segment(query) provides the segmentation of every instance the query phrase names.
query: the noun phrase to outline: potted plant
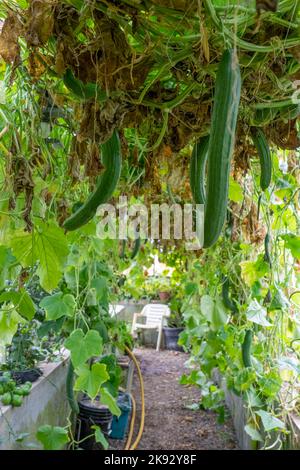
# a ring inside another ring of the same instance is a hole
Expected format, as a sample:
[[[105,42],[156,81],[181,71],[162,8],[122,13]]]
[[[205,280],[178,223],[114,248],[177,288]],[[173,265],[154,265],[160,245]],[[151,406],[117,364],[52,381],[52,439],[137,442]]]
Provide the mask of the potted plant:
[[[171,289],[170,284],[170,280],[169,278],[165,276],[160,276],[162,277],[155,277],[153,280],[153,286],[155,289],[155,294],[156,298],[159,297],[160,301],[165,303],[169,301],[170,297],[170,293]]]
[[[184,330],[184,325],[182,311],[182,300],[179,296],[177,297],[173,297],[170,302],[169,306],[170,306],[171,313],[168,319],[168,326],[163,328],[164,340],[166,350],[167,349],[179,351],[183,351],[182,347],[178,345],[178,341],[180,333]]]
[[[25,325],[19,325],[18,329],[12,340],[12,343],[6,347],[5,356],[5,362],[1,367],[1,371],[9,371],[13,379],[18,383],[33,382],[37,380],[42,374],[41,370],[37,367],[37,363],[42,360],[47,356],[47,352],[39,347],[36,335],[36,320],[31,320],[33,321]]]

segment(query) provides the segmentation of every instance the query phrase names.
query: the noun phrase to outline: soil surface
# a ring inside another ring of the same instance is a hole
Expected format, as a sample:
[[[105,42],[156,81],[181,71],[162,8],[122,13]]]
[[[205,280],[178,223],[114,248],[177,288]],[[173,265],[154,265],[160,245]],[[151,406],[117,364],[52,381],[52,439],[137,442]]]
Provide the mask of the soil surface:
[[[218,424],[216,414],[210,411],[198,410],[190,410],[186,406],[199,402],[200,390],[195,387],[186,387],[179,384],[179,379],[182,374],[189,371],[185,368],[185,362],[188,358],[187,354],[179,352],[165,350],[157,352],[153,349],[139,348],[134,351],[140,363],[145,389],[145,405],[146,411],[144,432],[138,448],[148,450],[203,450],[226,449],[238,449],[231,419],[227,418],[225,424]],[[135,427],[137,433],[140,414],[140,394],[138,377],[135,372],[132,392],[137,402],[137,420]],[[110,439],[111,449],[120,449],[124,448],[124,442]]]

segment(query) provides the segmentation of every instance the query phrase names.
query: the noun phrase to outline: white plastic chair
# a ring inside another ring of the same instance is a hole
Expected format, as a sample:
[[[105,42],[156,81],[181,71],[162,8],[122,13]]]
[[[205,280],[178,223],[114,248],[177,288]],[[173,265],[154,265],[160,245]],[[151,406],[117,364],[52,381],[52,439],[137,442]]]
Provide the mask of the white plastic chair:
[[[158,334],[157,344],[156,351],[159,351],[162,337],[162,329],[165,324],[166,326],[166,319],[170,314],[170,310],[168,306],[164,304],[147,304],[140,313],[134,313],[133,317],[133,321],[131,331],[132,335],[136,337],[137,330],[142,329],[146,329],[157,330]],[[145,317],[146,321],[144,324],[137,321],[140,317]]]
[[[124,305],[114,304],[109,304],[109,314],[112,318],[113,317],[119,314],[125,307]]]

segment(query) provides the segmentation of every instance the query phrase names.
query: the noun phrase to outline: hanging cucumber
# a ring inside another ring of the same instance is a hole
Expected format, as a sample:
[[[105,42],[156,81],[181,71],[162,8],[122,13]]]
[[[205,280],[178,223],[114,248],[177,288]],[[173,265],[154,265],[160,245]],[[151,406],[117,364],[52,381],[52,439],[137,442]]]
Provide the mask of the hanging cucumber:
[[[103,102],[106,100],[107,96],[105,92],[101,90],[101,89],[97,84],[93,83],[89,83],[85,84],[80,80],[74,77],[74,75],[71,69],[67,69],[63,77],[64,84],[75,96],[81,100],[97,99],[98,101]]]
[[[195,204],[205,204],[205,167],[207,156],[208,146],[209,140],[209,136],[205,136],[195,143],[192,153],[190,167],[190,185],[193,197]]]
[[[251,330],[247,330],[245,336],[242,346],[242,355],[243,363],[245,367],[251,367],[251,348],[252,338],[253,334]]]
[[[204,223],[204,247],[210,247],[217,241],[223,227],[226,215],[228,196],[229,179],[231,162],[235,139],[235,134],[240,100],[241,84],[241,75],[237,57],[234,50],[226,50],[219,65],[217,73],[215,89],[211,128],[208,147],[208,154],[206,196]]]
[[[70,407],[73,413],[76,415],[79,413],[79,409],[77,401],[74,396],[73,386],[74,378],[74,368],[72,362],[70,361],[68,368],[67,376],[66,381],[66,389],[67,399]]]
[[[269,265],[271,268],[272,264],[270,252],[270,237],[269,232],[268,232],[265,237],[264,242],[264,246],[265,252],[264,257],[264,261],[266,261]]]
[[[259,223],[260,213],[261,203],[262,195],[260,194],[258,198],[257,213],[257,220]]]
[[[251,128],[251,134],[253,142],[257,150],[260,162],[261,168],[260,188],[264,191],[269,187],[271,181],[272,171],[272,162],[270,150],[267,140],[263,132],[260,128]]]
[[[75,213],[83,206],[84,203],[80,201],[78,201],[74,203],[71,210],[73,215]]]
[[[232,313],[236,314],[238,311],[238,309],[236,303],[232,300],[230,299],[229,294],[229,280],[227,276],[225,276],[222,286],[222,296],[223,302],[226,308],[228,308]]]
[[[137,239],[136,237],[133,248],[131,255],[131,259],[134,259],[137,255],[139,251],[141,244],[141,240],[139,236]]]
[[[102,160],[105,167],[105,171],[98,180],[95,191],[91,194],[85,203],[72,215],[64,222],[63,227],[69,231],[77,229],[91,220],[95,214],[99,205],[107,202],[111,197],[116,187],[120,177],[121,169],[121,151],[118,133],[115,130],[112,136],[106,143],[101,145]]]
[[[122,259],[126,258],[125,257],[126,244],[127,240],[125,239],[123,239],[122,242],[120,257]]]

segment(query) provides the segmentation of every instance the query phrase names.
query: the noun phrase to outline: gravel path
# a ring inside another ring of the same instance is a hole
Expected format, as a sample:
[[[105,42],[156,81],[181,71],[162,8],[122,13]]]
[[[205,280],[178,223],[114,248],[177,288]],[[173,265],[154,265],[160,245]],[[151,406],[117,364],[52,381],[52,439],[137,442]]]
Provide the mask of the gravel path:
[[[145,387],[145,405],[146,409],[145,428],[138,449],[155,450],[202,450],[225,449],[237,449],[232,422],[229,417],[223,425],[218,424],[216,414],[209,411],[200,410],[194,411],[185,407],[199,401],[200,391],[195,387],[185,387],[179,384],[178,381],[182,373],[186,372],[184,364],[188,357],[185,353],[163,350],[158,353],[152,349],[140,349],[134,351],[140,363]],[[133,393],[137,401],[137,415],[140,416],[139,384],[137,374],[134,375]],[[121,449],[125,445],[122,441],[110,440],[112,449]]]

